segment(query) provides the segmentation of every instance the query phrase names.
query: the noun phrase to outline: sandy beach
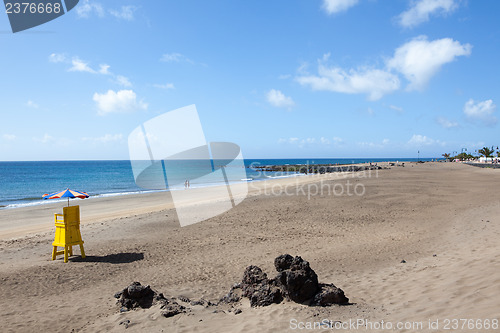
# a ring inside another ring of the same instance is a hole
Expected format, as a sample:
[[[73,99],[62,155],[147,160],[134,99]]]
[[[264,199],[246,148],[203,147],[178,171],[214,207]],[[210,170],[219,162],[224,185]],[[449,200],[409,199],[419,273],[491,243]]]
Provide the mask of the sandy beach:
[[[73,256],[67,264],[61,258],[51,261],[51,245],[54,235],[53,214],[61,211],[61,203],[0,211],[0,280],[1,332],[8,332],[272,332],[323,331],[327,329],[305,329],[307,325],[326,320],[336,323],[357,323],[339,330],[354,332],[394,331],[403,332],[441,332],[447,328],[452,332],[496,331],[468,327],[471,321],[492,322],[500,320],[500,170],[477,168],[457,163],[406,163],[404,167],[393,167],[364,174],[314,175],[250,183],[248,197],[233,209],[205,221],[180,228],[169,192],[79,200],[70,202],[81,206],[82,232],[87,259]],[[234,309],[216,312],[200,305],[192,306],[190,312],[167,318],[162,317],[157,306],[121,313],[113,295],[136,280],[168,296],[217,301],[241,278],[247,265],[258,265],[271,276],[275,274],[273,258],[286,253],[304,258],[318,274],[320,282],[331,283],[343,289],[352,304],[344,306],[313,307],[288,301],[265,307],[252,308],[245,299],[237,307],[243,311],[234,315]],[[348,186],[360,190],[340,195],[317,190],[319,185]],[[194,191],[190,199],[182,204],[194,208],[211,202],[200,202]],[[128,320],[128,329],[121,323]],[[460,319],[468,319],[464,326]]]

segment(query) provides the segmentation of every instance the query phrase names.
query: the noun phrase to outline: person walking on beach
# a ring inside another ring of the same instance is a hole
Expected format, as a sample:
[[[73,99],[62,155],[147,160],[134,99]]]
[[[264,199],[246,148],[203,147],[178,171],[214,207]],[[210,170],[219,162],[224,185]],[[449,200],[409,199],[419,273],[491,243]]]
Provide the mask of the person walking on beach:
[[[185,189],[189,188],[188,187],[188,183],[189,184],[188,180],[186,180],[184,186],[185,184]]]

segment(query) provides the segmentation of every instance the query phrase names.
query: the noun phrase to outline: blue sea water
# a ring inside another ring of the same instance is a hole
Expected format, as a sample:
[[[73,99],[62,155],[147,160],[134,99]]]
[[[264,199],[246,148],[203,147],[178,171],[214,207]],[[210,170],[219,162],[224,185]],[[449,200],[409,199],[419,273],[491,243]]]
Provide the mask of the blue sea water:
[[[11,162],[0,162],[0,209],[12,208],[42,204],[51,200],[42,200],[42,194],[56,192],[69,188],[75,190],[87,192],[91,197],[100,196],[122,195],[132,193],[138,193],[152,190],[138,187],[135,182],[130,160],[118,160],[116,161],[33,161]],[[398,160],[397,158],[373,159],[347,159],[245,159],[245,165],[246,177],[237,179],[230,177],[230,171],[228,172],[230,181],[245,181],[249,180],[256,181],[274,177],[295,176],[293,172],[289,174],[267,172],[263,173],[253,169],[249,166],[310,164],[347,164],[371,162],[381,162],[391,160]],[[191,187],[196,187],[216,185],[221,185],[219,179],[206,179],[202,182],[198,181],[195,176],[189,177]],[[183,188],[184,184],[179,182],[175,183],[171,181],[169,191]],[[416,161],[416,159],[401,158],[400,161]],[[183,169],[183,178],[187,170]],[[193,176],[197,170],[192,170]],[[430,159],[419,159],[425,161]]]

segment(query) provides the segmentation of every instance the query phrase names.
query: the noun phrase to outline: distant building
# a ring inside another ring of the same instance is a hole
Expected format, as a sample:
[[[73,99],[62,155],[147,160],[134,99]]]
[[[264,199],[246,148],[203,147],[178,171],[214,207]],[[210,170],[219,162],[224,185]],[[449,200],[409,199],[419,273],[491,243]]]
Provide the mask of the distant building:
[[[479,162],[482,163],[499,163],[500,159],[499,157],[485,157],[483,156],[479,158]]]

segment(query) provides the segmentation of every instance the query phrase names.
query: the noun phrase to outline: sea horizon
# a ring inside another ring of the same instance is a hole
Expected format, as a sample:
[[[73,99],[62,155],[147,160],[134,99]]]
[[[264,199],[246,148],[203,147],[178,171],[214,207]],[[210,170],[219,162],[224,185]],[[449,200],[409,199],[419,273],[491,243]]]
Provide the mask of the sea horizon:
[[[416,161],[420,160],[425,161],[436,160],[440,160],[445,159],[441,156],[439,157],[340,157],[336,158],[320,157],[314,157],[272,158],[244,158],[245,161],[250,160],[315,160],[365,160],[394,161],[401,160]],[[0,163],[17,162],[68,162],[91,161],[130,161],[130,159],[50,159],[46,160],[0,160]]]

